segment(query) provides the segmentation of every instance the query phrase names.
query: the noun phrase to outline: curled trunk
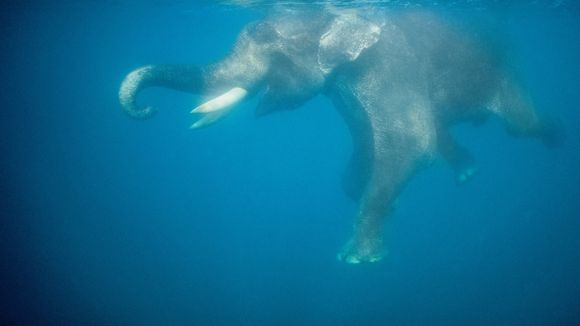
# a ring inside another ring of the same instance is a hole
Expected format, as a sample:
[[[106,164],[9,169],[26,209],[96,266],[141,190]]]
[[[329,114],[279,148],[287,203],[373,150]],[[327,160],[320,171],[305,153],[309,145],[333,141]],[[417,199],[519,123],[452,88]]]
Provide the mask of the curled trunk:
[[[144,89],[150,87],[164,87],[186,92],[195,93],[201,93],[203,86],[203,81],[201,69],[199,67],[191,65],[149,65],[137,69],[127,75],[121,85],[119,92],[119,100],[125,112],[130,116],[137,119],[145,119],[150,117],[155,113],[155,109],[150,106],[140,107],[137,103],[137,95]]]

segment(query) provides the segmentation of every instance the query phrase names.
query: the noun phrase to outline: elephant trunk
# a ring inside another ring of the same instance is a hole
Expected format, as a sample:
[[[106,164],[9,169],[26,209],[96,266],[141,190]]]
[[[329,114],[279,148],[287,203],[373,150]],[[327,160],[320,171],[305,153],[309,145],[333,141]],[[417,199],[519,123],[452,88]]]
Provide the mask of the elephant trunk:
[[[140,107],[137,103],[137,97],[140,91],[149,87],[165,87],[181,91],[195,93],[201,93],[204,86],[203,76],[202,71],[199,67],[191,65],[149,65],[137,69],[127,75],[121,85],[119,92],[119,100],[125,112],[133,118],[140,119],[145,119],[150,117],[155,113],[155,109],[150,106]]]

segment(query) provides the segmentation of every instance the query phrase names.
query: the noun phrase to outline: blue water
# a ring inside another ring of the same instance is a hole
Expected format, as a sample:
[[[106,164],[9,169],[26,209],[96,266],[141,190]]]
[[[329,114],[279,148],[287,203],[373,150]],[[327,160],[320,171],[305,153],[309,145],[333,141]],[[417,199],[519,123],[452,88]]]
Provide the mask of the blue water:
[[[334,258],[349,234],[357,206],[341,191],[340,177],[350,154],[351,143],[347,128],[327,99],[319,97],[297,110],[254,119],[254,100],[211,128],[191,132],[189,111],[202,100],[190,95],[157,89],[142,95],[161,110],[151,121],[133,121],[122,112],[117,99],[118,85],[130,70],[148,63],[208,63],[225,56],[243,25],[262,16],[264,9],[164,1],[146,3],[25,1],[6,4],[0,12],[1,69],[0,108],[0,316],[3,325],[578,325],[580,321],[580,109],[580,12],[573,1],[536,2],[502,8],[501,2],[490,2],[517,54],[519,68],[539,108],[561,119],[568,135],[562,147],[549,151],[534,140],[510,138],[495,120],[475,129],[467,125],[454,129],[461,143],[472,150],[482,170],[468,185],[456,186],[452,173],[440,160],[416,177],[406,188],[387,227],[388,258],[376,264],[347,265]]]

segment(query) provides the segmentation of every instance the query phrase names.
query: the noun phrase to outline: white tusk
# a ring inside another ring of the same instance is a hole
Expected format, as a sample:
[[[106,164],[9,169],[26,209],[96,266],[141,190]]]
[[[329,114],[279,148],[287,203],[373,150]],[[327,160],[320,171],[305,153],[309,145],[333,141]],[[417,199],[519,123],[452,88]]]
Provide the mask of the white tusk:
[[[190,129],[197,129],[208,126],[216,122],[222,118],[226,116],[227,111],[223,111],[219,112],[215,112],[209,113],[205,115],[190,126]]]
[[[236,87],[223,94],[217,97],[202,104],[191,111],[191,113],[207,113],[225,110],[231,106],[236,104],[242,100],[246,97],[248,92],[244,88]]]

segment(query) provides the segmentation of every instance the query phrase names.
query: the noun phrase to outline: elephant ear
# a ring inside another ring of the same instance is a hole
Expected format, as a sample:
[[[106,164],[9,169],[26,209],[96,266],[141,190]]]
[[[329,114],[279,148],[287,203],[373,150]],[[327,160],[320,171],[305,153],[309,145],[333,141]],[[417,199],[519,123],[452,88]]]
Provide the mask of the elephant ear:
[[[379,40],[381,32],[381,27],[377,24],[357,15],[352,13],[338,15],[332,22],[328,30],[321,36],[319,45],[318,56],[318,61],[320,68],[325,74],[329,74],[333,69],[342,64],[356,60],[363,51],[373,46]]]

